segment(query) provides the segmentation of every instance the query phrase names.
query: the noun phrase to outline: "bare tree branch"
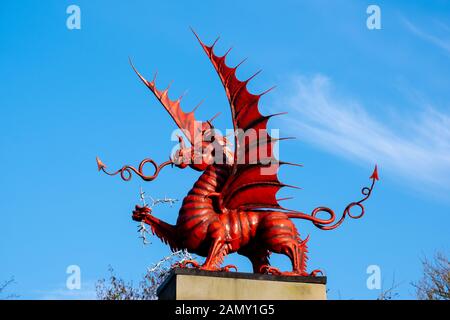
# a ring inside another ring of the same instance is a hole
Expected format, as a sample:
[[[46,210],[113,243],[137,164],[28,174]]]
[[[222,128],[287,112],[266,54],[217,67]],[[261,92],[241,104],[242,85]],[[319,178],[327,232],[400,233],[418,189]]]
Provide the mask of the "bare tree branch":
[[[423,273],[423,277],[419,281],[411,284],[416,288],[417,298],[421,300],[450,300],[450,263],[445,254],[441,252],[437,252],[434,256],[432,261],[425,257],[422,259]]]
[[[396,283],[395,277],[395,273],[394,273],[391,286],[389,288],[385,289],[382,288],[381,292],[378,297],[377,300],[392,300],[396,298],[398,298],[399,295],[397,291],[396,290],[400,285],[400,283]]]
[[[157,300],[157,289],[162,282],[166,279],[173,265],[177,262],[181,262],[185,260],[191,260],[194,258],[186,251],[177,251],[168,256],[165,257],[158,262],[150,266],[137,287],[133,286],[132,282],[126,282],[122,279],[116,276],[112,267],[109,267],[110,276],[108,280],[102,279],[97,282],[96,286],[97,298],[101,300]]]
[[[7,280],[0,284],[0,300],[5,300],[12,299],[20,297],[19,296],[15,294],[11,294],[4,296],[6,297],[1,297],[4,292],[6,288],[15,283],[15,281],[14,277],[12,277],[8,280]]]

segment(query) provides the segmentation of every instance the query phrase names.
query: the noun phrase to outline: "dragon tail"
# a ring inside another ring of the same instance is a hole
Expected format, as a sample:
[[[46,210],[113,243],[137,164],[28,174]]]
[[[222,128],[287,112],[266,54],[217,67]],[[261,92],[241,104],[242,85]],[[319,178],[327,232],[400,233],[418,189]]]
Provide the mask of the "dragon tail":
[[[314,225],[320,229],[325,230],[331,230],[335,229],[340,226],[343,222],[346,216],[348,216],[353,219],[358,219],[364,216],[365,210],[363,203],[365,201],[369,198],[373,190],[376,181],[379,180],[377,167],[376,165],[373,173],[370,178],[372,181],[371,187],[365,187],[360,191],[364,196],[361,200],[348,204],[344,210],[342,214],[340,219],[336,221],[336,216],[335,212],[331,209],[327,207],[318,207],[313,210],[311,214],[307,214],[302,212],[295,211],[291,211],[286,213],[289,218],[300,219],[311,221]],[[327,219],[318,218],[317,215],[321,212],[325,212],[329,214],[329,218]],[[352,208],[356,206],[360,208],[360,213],[356,215],[351,212]]]

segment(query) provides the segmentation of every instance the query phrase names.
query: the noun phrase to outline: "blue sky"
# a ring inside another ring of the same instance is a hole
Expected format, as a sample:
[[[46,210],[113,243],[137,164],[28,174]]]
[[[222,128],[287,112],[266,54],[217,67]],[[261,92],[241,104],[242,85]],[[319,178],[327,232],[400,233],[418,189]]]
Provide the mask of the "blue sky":
[[[280,129],[282,136],[296,136],[298,140],[281,143],[280,155],[283,160],[303,163],[305,168],[286,168],[279,173],[283,182],[300,186],[303,190],[282,190],[281,194],[296,196],[285,205],[296,210],[309,211],[322,204],[341,211],[348,202],[359,199],[361,187],[367,185],[374,164],[379,163],[381,179],[366,206],[367,213],[362,220],[348,220],[336,231],[321,231],[305,221],[295,221],[303,238],[311,233],[309,269],[321,268],[328,275],[329,298],[375,299],[380,291],[366,288],[367,266],[376,264],[381,268],[383,283],[388,287],[395,276],[401,298],[414,298],[414,290],[409,284],[421,276],[420,257],[432,255],[437,249],[449,253],[450,131],[450,5],[447,1],[285,1],[276,4],[272,1],[214,1],[190,3],[182,1],[79,1],[3,1],[0,11],[0,147],[0,162],[2,169],[0,215],[0,280],[15,276],[16,283],[10,290],[24,298],[93,298],[95,281],[106,276],[109,264],[125,279],[138,280],[148,266],[169,253],[168,248],[153,237],[151,245],[144,247],[138,238],[136,223],[131,220],[131,210],[137,202],[140,185],[150,196],[182,198],[199,175],[189,170],[167,169],[151,184],[134,179],[129,183],[97,173],[94,159],[98,154],[111,169],[126,164],[136,164],[147,156],[161,162],[166,160],[175,143],[170,138],[175,125],[134,74],[128,63],[129,55],[141,73],[150,78],[157,69],[163,87],[173,79],[173,98],[189,89],[183,105],[187,111],[205,98],[197,113],[198,119],[207,119],[221,110],[216,126],[225,130],[231,126],[226,98],[216,74],[189,29],[193,26],[206,43],[211,43],[219,34],[218,53],[234,46],[228,62],[235,64],[245,57],[249,58],[237,74],[243,78],[262,68],[263,72],[249,85],[256,93],[277,84],[277,89],[263,98],[262,111],[289,111],[288,115],[270,122],[271,128]],[[67,266],[74,264],[81,267],[82,289],[70,291],[65,287]],[[368,4],[380,5],[382,30],[369,30],[366,26]],[[81,30],[68,30],[66,8],[73,3],[81,8]],[[175,223],[178,207],[156,207],[153,214],[171,223]],[[249,261],[233,254],[225,262],[237,263],[241,271],[250,271]],[[287,258],[274,256],[271,261],[283,269],[289,269]]]

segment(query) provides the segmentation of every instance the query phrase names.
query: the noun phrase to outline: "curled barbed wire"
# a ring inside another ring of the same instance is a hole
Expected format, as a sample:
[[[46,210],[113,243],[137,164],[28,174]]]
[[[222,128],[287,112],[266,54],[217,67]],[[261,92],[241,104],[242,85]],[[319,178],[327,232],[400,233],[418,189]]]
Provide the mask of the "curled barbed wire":
[[[176,262],[180,262],[181,263],[187,260],[192,260],[195,258],[186,250],[179,250],[165,257],[156,263],[147,268],[148,273],[149,272],[156,272],[169,271],[174,263]]]
[[[139,196],[141,203],[142,201],[143,206],[147,206],[151,208],[157,205],[162,204],[170,204],[171,207],[175,202],[179,201],[178,199],[174,198],[169,198],[165,197],[162,199],[157,198],[155,199],[150,196],[146,196],[144,191],[141,186],[140,188],[140,192]],[[145,221],[141,221],[138,226],[138,231],[140,234],[139,238],[142,239],[144,245],[151,244],[151,240],[150,242],[146,236],[150,234],[149,230],[144,222]],[[152,201],[149,205],[146,200],[148,198]]]

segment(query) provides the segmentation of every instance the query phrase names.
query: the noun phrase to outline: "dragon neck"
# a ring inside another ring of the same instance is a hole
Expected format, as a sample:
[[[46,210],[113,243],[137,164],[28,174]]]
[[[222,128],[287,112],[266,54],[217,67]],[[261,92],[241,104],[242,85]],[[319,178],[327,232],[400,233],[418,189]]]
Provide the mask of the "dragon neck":
[[[199,215],[201,210],[204,214],[212,214],[218,211],[216,203],[218,198],[213,196],[221,191],[226,180],[230,172],[230,166],[226,165],[209,165],[206,169],[200,176],[188,194],[183,200],[183,204],[180,210],[180,217],[186,218],[195,215]],[[207,207],[211,208],[210,213]]]

